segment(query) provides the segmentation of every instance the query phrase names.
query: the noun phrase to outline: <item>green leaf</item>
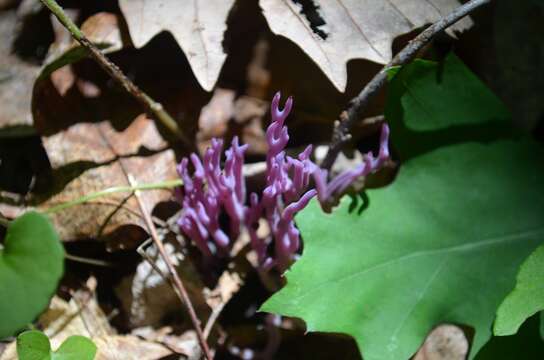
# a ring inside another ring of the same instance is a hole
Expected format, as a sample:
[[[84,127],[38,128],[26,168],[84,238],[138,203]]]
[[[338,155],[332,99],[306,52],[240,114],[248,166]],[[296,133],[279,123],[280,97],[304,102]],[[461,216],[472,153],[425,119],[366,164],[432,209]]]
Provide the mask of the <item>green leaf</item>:
[[[45,79],[49,76],[56,70],[66,65],[73,64],[78,62],[88,57],[88,51],[84,48],[80,46],[76,46],[68,49],[63,53],[59,54],[48,63],[43,67],[36,81],[41,81]],[[112,51],[106,51],[111,47],[117,50],[117,47],[112,47],[112,44],[106,43],[95,43],[94,45],[99,49],[106,53],[110,52]]]
[[[45,216],[35,212],[28,212],[18,218],[11,223],[7,230],[4,249],[0,251],[0,322],[0,338],[10,336],[31,322],[45,309],[56,289],[63,272],[64,260],[64,251],[58,236],[50,222]]]
[[[531,316],[544,309],[544,245],[542,245],[531,254],[520,267],[515,288],[505,299],[498,309],[494,327],[494,334],[502,336],[515,334],[522,323]]]
[[[407,359],[413,354],[433,327],[444,322],[466,324],[476,329],[472,351],[472,355],[489,339],[496,309],[513,284],[517,268],[523,260],[544,238],[544,195],[541,190],[543,169],[535,167],[544,156],[543,150],[532,144],[501,141],[491,146],[472,143],[434,151],[405,164],[394,184],[387,188],[368,192],[369,206],[361,215],[347,198],[332,215],[325,215],[314,202],[298,216],[297,221],[305,242],[305,253],[287,274],[288,285],[265,303],[262,310],[303,318],[309,331],[345,332],[355,337],[365,359]]]
[[[486,141],[495,140],[500,137],[511,138],[512,129],[508,120],[511,114],[500,101],[454,54],[449,54],[442,63],[418,60],[400,70],[396,68],[392,69],[389,74],[392,79],[388,89],[388,99],[385,115],[390,124],[392,140],[402,159],[406,160],[442,146],[470,141]]]
[[[18,336],[16,346],[19,360],[51,360],[51,350],[49,340],[46,335],[39,331],[32,330],[23,333]]]
[[[95,356],[97,348],[95,344],[89,339],[83,336],[74,335],[66,339],[61,345],[57,351],[52,354],[52,360],[93,360]]]
[[[387,112],[396,146],[405,160],[394,183],[386,188],[368,191],[366,202],[345,198],[332,214],[323,214],[315,201],[297,216],[297,222],[305,244],[303,255],[287,273],[287,285],[264,304],[261,310],[303,318],[309,331],[340,332],[353,335],[366,360],[389,359],[407,359],[416,351],[432,328],[441,323],[467,324],[475,329],[470,358],[489,340],[496,309],[513,286],[519,265],[544,240],[544,194],[541,190],[544,177],[543,148],[530,141],[504,140],[508,114],[500,102],[454,57],[450,55],[442,65],[418,61],[404,68],[394,77],[390,89],[393,93]]]
[[[476,360],[527,360],[544,359],[544,341],[539,336],[538,330],[539,324],[539,315],[530,318],[523,324],[515,335],[511,336],[503,336],[493,337],[481,350],[476,357]]]
[[[97,349],[95,344],[89,339],[85,337],[76,335],[68,337],[61,345],[57,351],[53,352],[51,349],[49,340],[46,335],[39,331],[26,331],[17,337],[17,352],[20,360],[93,360]]]

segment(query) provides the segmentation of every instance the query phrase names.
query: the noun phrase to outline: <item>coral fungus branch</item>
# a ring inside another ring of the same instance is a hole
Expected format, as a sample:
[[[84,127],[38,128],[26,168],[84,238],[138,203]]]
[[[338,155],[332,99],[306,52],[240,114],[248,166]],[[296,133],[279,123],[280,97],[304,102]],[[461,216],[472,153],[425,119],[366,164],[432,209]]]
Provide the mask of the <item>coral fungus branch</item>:
[[[242,166],[247,145],[239,145],[238,138],[233,139],[230,148],[225,151],[225,160],[223,168],[221,164],[223,140],[213,139],[202,160],[195,154],[183,159],[177,168],[184,185],[179,194],[184,209],[178,223],[183,233],[192,239],[195,244],[206,257],[227,254],[232,243],[245,228],[249,234],[251,245],[257,254],[260,265],[264,269],[276,268],[283,271],[292,263],[300,249],[300,236],[294,222],[295,214],[305,208],[311,199],[316,195],[324,210],[329,211],[337,198],[344,194],[354,181],[380,169],[389,156],[388,144],[389,130],[386,124],[383,127],[379,153],[376,158],[370,152],[364,156],[364,160],[360,165],[341,174],[331,181],[327,183],[327,170],[322,169],[310,159],[312,148],[311,144],[296,158],[286,155],[285,149],[290,139],[285,121],[293,105],[292,97],[288,99],[283,110],[279,109],[280,93],[274,96],[271,106],[272,121],[266,132],[266,137],[269,148],[267,155],[266,185],[261,194],[253,193],[249,194],[249,204],[246,200],[246,187],[242,172]],[[267,222],[270,234],[264,237],[257,232],[262,219]],[[228,229],[221,225],[220,216],[228,216]],[[192,165],[193,173],[189,173],[189,161]],[[316,188],[310,188],[313,178]]]

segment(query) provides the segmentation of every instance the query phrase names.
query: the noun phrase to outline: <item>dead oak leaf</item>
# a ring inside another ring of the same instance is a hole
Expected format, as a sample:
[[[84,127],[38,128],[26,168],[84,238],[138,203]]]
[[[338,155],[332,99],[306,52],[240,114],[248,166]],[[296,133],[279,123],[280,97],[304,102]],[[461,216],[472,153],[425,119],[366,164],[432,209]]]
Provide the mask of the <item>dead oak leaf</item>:
[[[142,115],[135,119],[129,127],[122,131],[117,131],[106,121],[92,124],[82,123],[73,125],[66,130],[42,139],[52,167],[52,192],[44,196],[37,196],[33,199],[39,210],[46,210],[58,205],[113,186],[129,186],[128,175],[133,175],[137,183],[150,183],[177,178],[175,156],[172,150],[167,149],[166,144],[158,132],[153,121]],[[109,195],[53,213],[51,217],[62,238],[68,240],[83,238],[94,238],[109,234],[121,226],[134,225],[145,228],[136,199],[129,193],[113,193]],[[142,195],[150,210],[160,202],[172,200],[172,191],[168,190],[145,191]],[[141,240],[142,231],[127,233],[135,236],[135,240]]]
[[[198,81],[205,90],[210,91],[216,83],[221,68],[224,62],[226,55],[222,47],[223,35],[226,29],[226,18],[235,0],[197,0],[181,3],[177,0],[120,0],[119,4],[127,22],[131,37],[135,46],[139,48],[146,44],[156,34],[165,30],[170,32],[179,44],[186,55],[189,62]]]
[[[260,0],[259,4],[273,33],[286,37],[302,48],[340,91],[344,91],[347,83],[347,74],[346,63],[352,59],[365,59],[379,63],[387,63],[392,57],[391,45],[394,38],[429,23],[434,22],[461,4],[458,0],[324,0],[311,2],[296,0]],[[197,0],[181,4],[175,0],[120,0],[120,7],[126,19],[133,42],[137,48],[141,47],[160,31],[170,31],[185,53],[197,79],[205,90],[210,91],[215,84],[226,56],[222,46],[223,36],[226,29],[226,18],[234,2],[233,0]],[[464,19],[455,25],[452,29],[463,30],[473,23],[468,19]]]
[[[461,4],[456,0],[330,0],[315,1],[315,9],[301,6],[302,1],[282,0],[261,0],[260,5],[272,32],[285,37],[296,43],[317,64],[338,90],[344,91],[347,83],[347,72],[346,63],[352,59],[365,59],[379,63],[387,63],[392,57],[391,45],[394,38],[411,31],[428,23],[432,23],[450,12]],[[453,29],[462,30],[473,24],[466,18],[455,25]]]

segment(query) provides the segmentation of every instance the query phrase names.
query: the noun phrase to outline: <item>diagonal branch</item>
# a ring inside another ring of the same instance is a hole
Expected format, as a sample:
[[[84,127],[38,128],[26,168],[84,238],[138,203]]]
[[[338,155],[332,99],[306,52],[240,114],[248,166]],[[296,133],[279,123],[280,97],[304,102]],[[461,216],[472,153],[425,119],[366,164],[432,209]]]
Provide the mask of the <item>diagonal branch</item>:
[[[167,267],[174,290],[184,305],[185,305],[196,333],[201,348],[204,355],[207,360],[211,360],[213,359],[198,318],[187,292],[173,264],[170,260],[162,242],[159,238],[154,224],[141,198],[139,189],[134,192],[152,239],[156,247],[164,261]],[[133,187],[137,186],[133,177],[129,173],[128,177],[130,185]]]
[[[87,50],[89,54],[110,76],[139,102],[146,110],[150,114],[154,117],[176,136],[190,149],[194,149],[194,144],[182,131],[174,119],[168,113],[159,102],[157,102],[145,93],[124,74],[119,67],[109,60],[83,33],[73,21],[69,18],[60,5],[54,0],[40,0],[57,18],[64,27],[66,27],[72,36],[81,46]]]
[[[491,2],[491,0],[472,0],[459,7],[427,28],[411,41],[387,64],[374,77],[363,89],[358,96],[351,100],[348,109],[340,115],[341,121],[336,122],[328,152],[322,164],[323,168],[330,170],[344,144],[351,139],[350,131],[366,109],[370,102],[377,94],[385,84],[387,80],[387,71],[392,67],[405,64],[411,61],[421,49],[431,41],[433,37],[477,9]]]

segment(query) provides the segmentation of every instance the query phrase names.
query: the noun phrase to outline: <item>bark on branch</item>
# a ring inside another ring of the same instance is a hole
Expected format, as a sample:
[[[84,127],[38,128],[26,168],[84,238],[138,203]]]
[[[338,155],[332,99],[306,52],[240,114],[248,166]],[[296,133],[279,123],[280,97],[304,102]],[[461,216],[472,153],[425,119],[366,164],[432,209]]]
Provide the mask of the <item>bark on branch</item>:
[[[427,28],[411,41],[387,64],[374,77],[363,89],[358,96],[351,100],[348,109],[340,116],[341,120],[335,124],[329,149],[325,158],[322,164],[323,168],[330,170],[336,159],[344,144],[351,139],[351,129],[361,117],[371,101],[378,93],[385,84],[387,80],[387,70],[392,67],[405,64],[411,61],[421,49],[431,41],[433,37],[477,9],[491,2],[491,0],[472,0],[459,7]]]

